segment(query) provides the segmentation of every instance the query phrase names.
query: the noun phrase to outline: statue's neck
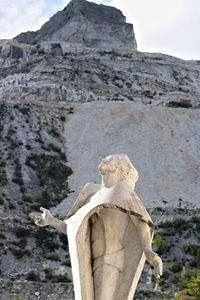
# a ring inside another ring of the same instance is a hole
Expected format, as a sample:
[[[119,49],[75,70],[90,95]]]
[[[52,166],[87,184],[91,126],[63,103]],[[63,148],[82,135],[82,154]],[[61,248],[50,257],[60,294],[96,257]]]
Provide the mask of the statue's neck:
[[[119,179],[118,175],[117,177],[113,174],[109,174],[109,176],[107,175],[102,176],[102,188],[109,188],[115,185],[121,183],[119,182],[123,182]],[[134,190],[135,186],[135,183],[134,186],[132,182],[131,181],[130,185],[133,190]],[[127,184],[129,184],[129,181],[126,181]]]
[[[103,175],[102,178],[102,188],[109,188],[118,183],[119,183],[119,178],[117,178],[115,174],[111,174],[107,175]]]

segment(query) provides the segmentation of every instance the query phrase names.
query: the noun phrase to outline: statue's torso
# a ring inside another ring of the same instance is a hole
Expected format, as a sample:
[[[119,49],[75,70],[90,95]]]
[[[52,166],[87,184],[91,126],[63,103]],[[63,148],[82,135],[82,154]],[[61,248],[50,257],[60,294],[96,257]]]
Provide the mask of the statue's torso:
[[[124,242],[123,240],[125,231],[127,227],[130,220],[129,216],[119,210],[112,208],[101,209],[92,216],[90,220],[91,222],[91,234],[92,254],[93,258],[97,258],[101,256],[109,254],[114,253],[123,249],[124,247]]]
[[[102,208],[95,212],[95,214],[90,218],[91,224],[91,231],[92,253],[94,258],[100,257],[100,256],[113,253],[120,250],[124,247],[123,241],[124,233],[131,218],[126,214],[117,209],[113,208]],[[113,200],[117,200],[118,197],[120,197],[119,193],[116,193],[116,189],[114,185],[113,187],[109,188],[103,188],[99,191],[91,198],[90,202],[96,201],[97,203],[106,202],[113,202]]]

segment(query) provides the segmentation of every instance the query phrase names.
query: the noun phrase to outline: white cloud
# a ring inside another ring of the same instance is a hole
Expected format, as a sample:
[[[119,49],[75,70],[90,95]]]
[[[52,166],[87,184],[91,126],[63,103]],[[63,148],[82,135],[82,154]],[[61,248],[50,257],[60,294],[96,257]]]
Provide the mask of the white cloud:
[[[36,1],[32,0],[8,0],[10,1],[4,0],[0,0],[0,12],[1,16],[0,21],[0,39],[7,38],[11,38],[20,33],[24,31],[33,30],[37,30],[48,18],[43,15],[43,10],[45,6],[45,0]]]
[[[188,59],[200,59],[200,34],[198,34],[200,26],[200,5],[199,0],[110,0],[108,4],[121,10],[126,17],[128,22],[133,24],[138,45],[138,51],[160,52]],[[94,2],[99,3],[104,1],[92,0]]]
[[[46,1],[46,5],[45,9],[46,15],[47,13],[50,18],[51,16],[59,11],[64,9],[70,1],[71,0],[44,0]]]

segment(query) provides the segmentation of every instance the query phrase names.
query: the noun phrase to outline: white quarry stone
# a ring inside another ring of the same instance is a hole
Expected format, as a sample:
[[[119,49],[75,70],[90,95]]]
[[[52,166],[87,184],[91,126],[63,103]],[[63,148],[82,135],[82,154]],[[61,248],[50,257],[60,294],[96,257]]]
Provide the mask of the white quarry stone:
[[[99,182],[99,177],[96,171],[96,165],[102,156],[117,152],[122,153],[126,152],[134,163],[140,174],[140,179],[137,185],[136,190],[141,197],[146,207],[165,207],[200,208],[199,195],[200,191],[199,178],[200,171],[199,156],[200,127],[199,123],[200,115],[200,110],[187,110],[189,109],[148,106],[130,103],[103,103],[92,102],[83,104],[73,104],[74,110],[74,114],[69,115],[69,119],[65,126],[65,132],[66,146],[68,158],[68,165],[72,168],[73,173],[68,179],[69,185],[71,190],[77,190],[77,186],[84,186],[85,181],[90,181]],[[77,192],[69,194],[67,199],[58,206],[58,211],[61,210],[67,212],[77,196]]]

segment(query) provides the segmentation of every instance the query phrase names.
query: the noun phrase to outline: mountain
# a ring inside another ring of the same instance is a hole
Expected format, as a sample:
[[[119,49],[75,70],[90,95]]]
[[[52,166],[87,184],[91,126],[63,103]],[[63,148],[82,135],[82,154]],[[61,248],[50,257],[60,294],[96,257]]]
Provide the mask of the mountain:
[[[121,12],[116,8],[103,5],[98,5],[94,3],[83,0],[72,0],[64,9],[64,10],[57,13],[46,23],[42,26],[40,30],[33,32],[22,33],[14,38],[19,42],[31,44],[37,43],[43,41],[51,41],[60,42],[63,44],[68,44],[83,45],[81,46],[96,48],[109,51],[115,50],[132,51],[136,50],[136,42],[133,30],[133,25],[125,23],[125,18]]]
[[[65,9],[54,16],[35,33],[23,33],[12,40],[0,40],[0,245],[1,263],[0,295],[2,300],[6,299],[52,300],[56,298],[73,300],[73,291],[69,253],[66,237],[51,229],[37,228],[28,217],[29,211],[38,210],[40,206],[48,207],[54,215],[61,219],[66,215],[86,181],[100,182],[97,166],[102,158],[113,153],[127,153],[140,174],[135,190],[151,214],[156,226],[156,235],[154,243],[164,262],[164,277],[155,283],[151,269],[145,267],[135,299],[171,299],[178,288],[185,286],[195,269],[199,269],[199,226],[200,204],[199,200],[200,186],[200,163],[199,159],[200,135],[200,61],[185,61],[178,58],[158,53],[144,53],[137,51],[132,25],[125,22],[125,18],[120,11],[112,7],[96,4],[82,0],[72,0]]]

